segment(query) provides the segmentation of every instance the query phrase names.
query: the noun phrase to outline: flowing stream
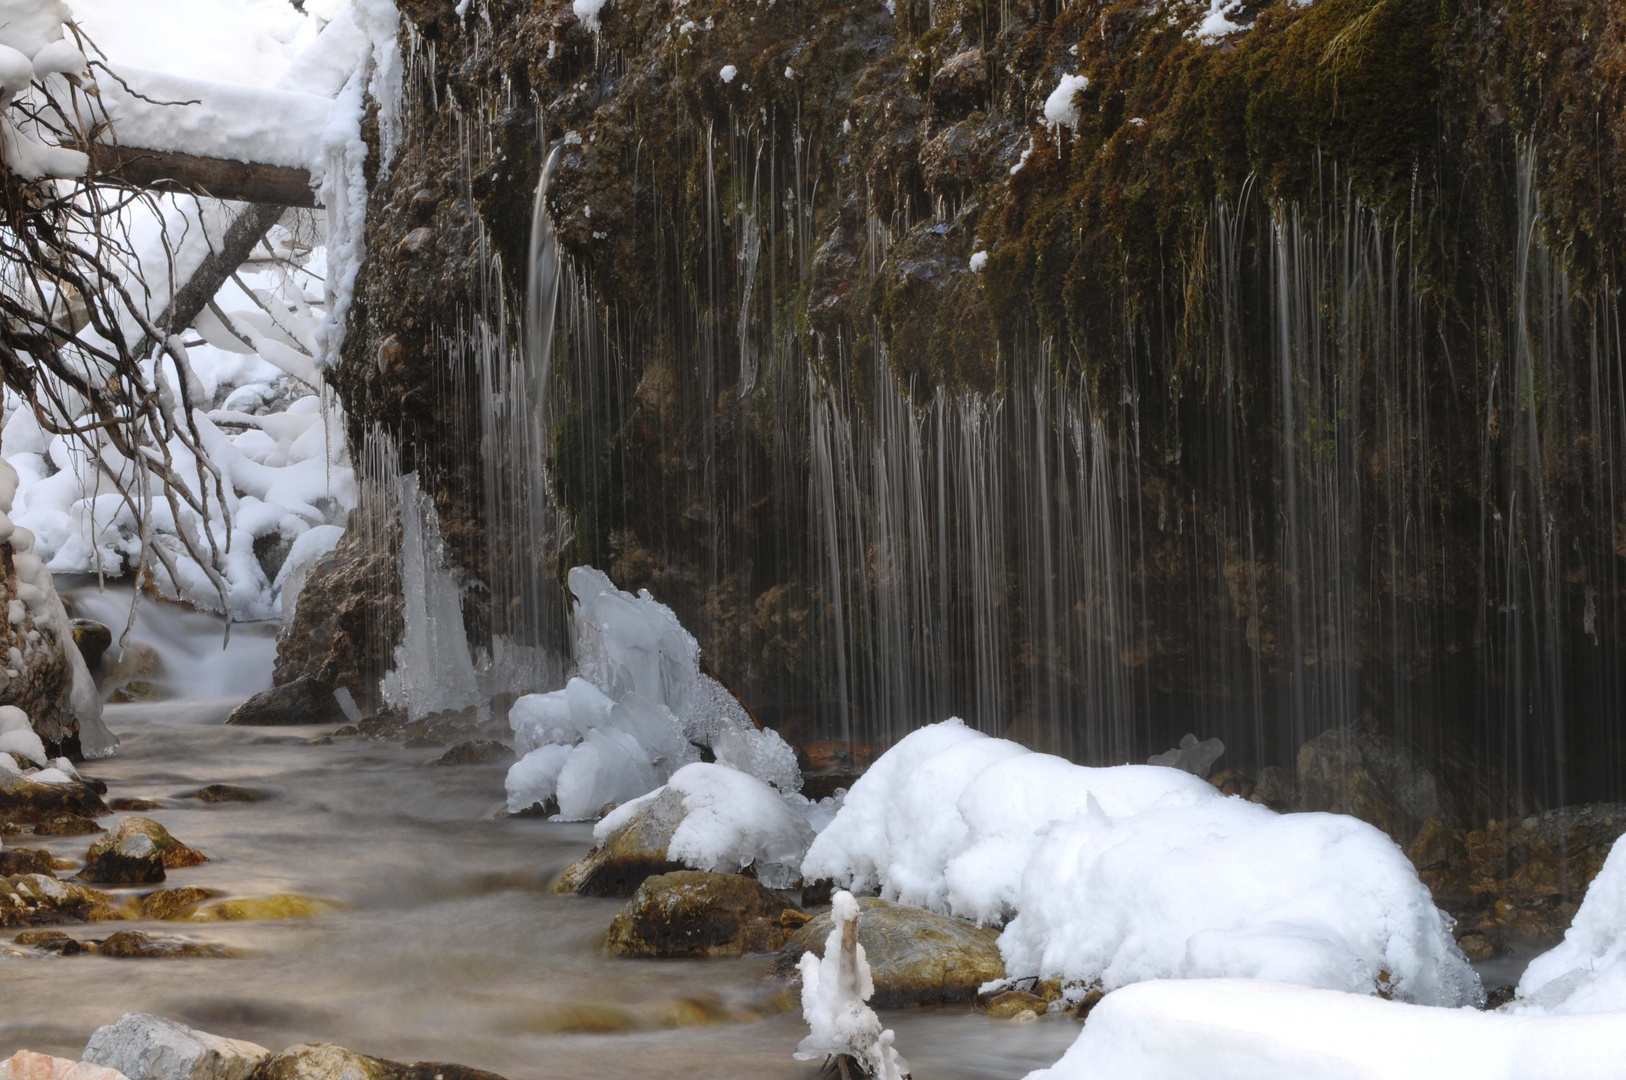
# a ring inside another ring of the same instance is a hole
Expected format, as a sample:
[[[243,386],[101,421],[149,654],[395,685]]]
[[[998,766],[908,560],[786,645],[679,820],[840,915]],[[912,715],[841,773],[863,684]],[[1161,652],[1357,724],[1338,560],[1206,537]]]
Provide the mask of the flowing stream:
[[[313,746],[330,728],[240,728],[221,725],[234,698],[109,705],[106,720],[123,741],[120,755],[86,768],[109,783],[109,796],[165,800],[170,808],[146,812],[212,862],[170,873],[164,887],[199,885],[234,897],[292,893],[340,901],[345,910],[311,919],[228,923],[108,923],[64,927],[76,938],[99,938],[122,928],[220,943],[248,952],[242,959],[120,960],[89,956],[9,959],[0,978],[0,1057],[24,1048],[77,1058],[92,1030],[131,1010],[148,1011],[273,1048],[320,1039],[383,1057],[464,1062],[519,1080],[541,1077],[809,1077],[815,1069],[789,1056],[806,1031],[798,1012],[767,1012],[758,991],[769,960],[629,961],[604,958],[599,944],[621,901],[546,894],[547,882],[590,845],[590,827],[498,818],[505,765],[426,768],[439,753],[351,737]],[[1077,1034],[1076,1022],[1057,1019],[1025,1024],[992,1021],[966,1007],[883,1014],[920,1079],[1018,1076],[1056,1060]],[[184,625],[212,636],[182,634],[174,610],[147,604],[141,609],[177,632],[162,646],[172,673],[192,654],[217,673],[214,688],[233,670],[245,678],[264,642],[251,628],[235,628],[232,647],[220,656],[218,623],[189,614]],[[230,783],[266,793],[260,802],[208,804],[177,798],[210,783]],[[10,842],[82,861],[88,837],[39,839],[27,834]]]

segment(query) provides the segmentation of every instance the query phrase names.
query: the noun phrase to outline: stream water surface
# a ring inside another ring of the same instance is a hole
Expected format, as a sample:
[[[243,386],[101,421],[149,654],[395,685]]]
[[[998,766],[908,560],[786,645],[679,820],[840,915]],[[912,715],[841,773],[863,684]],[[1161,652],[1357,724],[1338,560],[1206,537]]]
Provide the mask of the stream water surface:
[[[119,756],[86,767],[109,783],[109,797],[144,797],[169,803],[149,815],[212,859],[207,865],[171,872],[165,886],[199,885],[233,896],[293,893],[340,901],[344,910],[310,919],[235,923],[123,923],[65,927],[77,937],[100,937],[124,927],[221,943],[248,952],[243,959],[120,960],[89,956],[0,959],[0,1055],[24,1048],[77,1058],[92,1030],[133,1009],[167,1015],[198,1028],[279,1048],[304,1040],[326,1040],[380,1057],[461,1062],[520,1080],[549,1077],[813,1077],[816,1069],[789,1056],[806,1030],[798,1013],[765,1013],[754,1007],[769,960],[631,961],[603,957],[599,945],[621,901],[546,894],[547,882],[590,846],[590,827],[498,818],[505,765],[426,768],[439,752],[351,738],[313,746],[330,728],[240,728],[221,725],[234,699],[111,705],[106,720],[124,742]],[[917,1079],[1021,1076],[1058,1058],[1078,1033],[1075,1022],[1057,1019],[1014,1025],[958,1008],[887,1013]],[[265,801],[208,805],[176,797],[214,782],[264,791]],[[23,838],[13,840],[81,861],[88,838]]]

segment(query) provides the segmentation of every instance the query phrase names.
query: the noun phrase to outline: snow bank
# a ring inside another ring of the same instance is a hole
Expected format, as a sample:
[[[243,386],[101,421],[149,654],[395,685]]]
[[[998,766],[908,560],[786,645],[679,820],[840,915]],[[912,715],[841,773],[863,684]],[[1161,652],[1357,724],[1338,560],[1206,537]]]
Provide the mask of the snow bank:
[[[623,826],[640,808],[668,790],[681,793],[684,815],[668,846],[668,859],[701,870],[734,874],[750,866],[760,882],[770,888],[791,888],[800,880],[800,864],[814,833],[801,809],[788,802],[786,797],[761,781],[727,766],[696,762],[677,770],[665,786],[619,807],[594,827],[595,842],[602,844],[610,834]]]
[[[1522,1017],[1464,1009],[1440,1009],[1259,980],[1191,980],[1141,983],[1110,993],[1093,1009],[1079,1038],[1055,1067],[1030,1073],[1026,1080],[1096,1080],[1103,1077],[1203,1077],[1207,1080],[1253,1080],[1262,1076],[1297,1080],[1438,1080],[1445,1077],[1471,1077],[1475,1080],[1592,1080],[1618,1076],[1626,1051],[1626,1022],[1619,1016]]]
[[[1626,845],[1617,841],[1587,892],[1562,943],[1532,960],[1524,972],[1509,1011],[1521,1013],[1571,1015],[1616,1012],[1626,1014]],[[1626,1015],[1613,1018],[1619,1026],[1626,1029]]]
[[[1427,1004],[1466,1004],[1480,1000],[1480,984],[1449,934],[1450,926],[1402,853],[1383,833],[1353,818],[1326,814],[1278,815],[1262,806],[1227,797],[1188,772],[1156,765],[1089,769],[988,737],[953,720],[914,731],[881,757],[854,785],[836,819],[816,838],[801,868],[806,879],[826,877],[854,889],[879,889],[881,896],[984,922],[1013,917],[999,940],[1012,979],[1034,976],[1108,988],[1151,979],[1227,976],[1267,978],[1357,992],[1382,991]]]
[[[849,892],[837,892],[832,898],[833,928],[826,941],[823,960],[810,951],[804,953],[799,962],[804,1017],[811,1030],[794,1051],[795,1059],[819,1061],[836,1054],[849,1054],[857,1060],[866,1075],[877,1080],[907,1080],[909,1066],[893,1047],[894,1032],[882,1029],[878,1016],[865,1003],[874,992],[872,976],[863,947],[857,940],[858,903]]]

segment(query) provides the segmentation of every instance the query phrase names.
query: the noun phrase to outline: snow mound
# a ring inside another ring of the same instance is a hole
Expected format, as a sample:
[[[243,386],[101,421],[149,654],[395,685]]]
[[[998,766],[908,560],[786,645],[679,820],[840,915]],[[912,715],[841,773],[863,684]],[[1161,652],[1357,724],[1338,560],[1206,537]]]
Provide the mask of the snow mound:
[[[1532,960],[1520,980],[1510,1012],[1557,1015],[1626,1012],[1626,844],[1617,842],[1587,892],[1562,943]],[[1626,1017],[1617,1017],[1617,1022],[1626,1029]]]
[[[1083,767],[972,731],[957,719],[916,730],[887,752],[855,783],[836,819],[813,841],[802,874],[981,922],[1010,920],[999,942],[1010,978],[1040,977],[1111,988],[1151,979],[1231,976],[1271,979],[1355,992],[1379,991],[1426,1004],[1469,1004],[1481,999],[1480,985],[1410,863],[1385,834],[1353,818],[1327,814],[1279,815],[1264,807],[1225,796],[1191,773],[1162,766]]]
[[[724,765],[696,762],[679,769],[665,786],[619,807],[594,827],[595,842],[601,844],[643,807],[669,790],[681,794],[684,817],[674,832],[667,851],[668,859],[701,870],[733,874],[751,866],[758,880],[770,888],[792,888],[800,878],[799,865],[814,834],[805,816],[778,792],[758,779]]]
[[[1110,993],[1095,1007],[1077,1041],[1054,1067],[1030,1073],[1026,1080],[1095,1080],[1102,1077],[1203,1077],[1207,1080],[1253,1080],[1260,1077],[1290,1077],[1294,1080],[1438,1080],[1443,1077],[1472,1077],[1476,1080],[1595,1080],[1618,1075],[1626,1046],[1626,1025],[1619,1016],[1521,1017],[1463,1009],[1439,1009],[1258,980],[1148,981]]]
[[[832,898],[833,929],[827,938],[823,960],[810,951],[804,953],[798,964],[801,975],[803,1012],[811,1032],[798,1046],[793,1056],[799,1060],[821,1060],[840,1053],[853,1056],[862,1067],[864,1074],[877,1080],[907,1080],[909,1066],[893,1047],[894,1032],[882,1029],[878,1015],[864,1003],[874,994],[872,974],[862,945],[857,942],[856,926],[860,909],[850,892],[837,892]]]
[[[1075,74],[1063,76],[1057,86],[1047,98],[1044,107],[1045,121],[1053,132],[1064,126],[1075,133],[1081,119],[1076,96],[1090,84],[1085,76]]]

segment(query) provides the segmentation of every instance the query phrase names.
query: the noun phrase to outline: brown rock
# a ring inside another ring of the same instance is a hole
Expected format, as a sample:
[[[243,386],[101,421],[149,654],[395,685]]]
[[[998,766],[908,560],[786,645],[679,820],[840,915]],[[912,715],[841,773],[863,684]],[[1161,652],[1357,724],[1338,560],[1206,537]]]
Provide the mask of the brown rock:
[[[8,848],[0,851],[0,877],[8,877],[21,874],[39,874],[50,877],[54,877],[55,862],[49,852],[37,849],[19,848]]]
[[[0,879],[0,926],[42,926],[73,922],[88,922],[117,920],[123,917],[106,894],[82,885],[37,874],[29,874]]]
[[[1005,976],[995,930],[919,909],[874,898],[859,899],[858,937],[872,970],[875,992],[869,1004],[879,1008],[973,1001],[980,985]],[[811,951],[820,956],[833,925],[830,913],[824,911],[790,936],[775,962],[774,972],[782,977],[793,978],[802,953]]]
[[[197,866],[210,860],[202,853],[188,847],[172,836],[162,825],[148,818],[132,816],[120,819],[112,832],[96,840],[87,851],[87,866],[95,862],[109,852],[118,850],[124,839],[138,835],[147,837],[157,850],[165,869],[175,869]]]
[[[342,723],[347,719],[333,693],[334,688],[310,676],[301,676],[288,683],[258,693],[233,710],[224,721],[229,725],[260,726],[277,726]]]
[[[81,782],[54,784],[39,783],[23,777],[0,775],[0,819],[17,824],[33,824],[62,813],[68,813],[87,818],[102,816],[110,812],[91,785]]]
[[[180,797],[210,803],[256,802],[265,800],[265,794],[257,790],[224,784],[213,784]]]
[[[112,635],[109,627],[94,620],[83,618],[73,618],[70,623],[74,642],[84,659],[87,666],[92,672],[96,671],[105,653],[112,643]]]
[[[104,828],[89,818],[70,813],[57,813],[37,823],[32,830],[35,836],[66,836],[91,835],[104,832]]]
[[[197,942],[175,937],[156,937],[140,930],[123,930],[115,933],[100,943],[97,950],[103,956],[120,959],[148,959],[239,958],[247,954],[217,943]]]
[[[137,812],[147,812],[169,808],[169,803],[161,801],[142,798],[122,797],[109,800],[108,805],[114,811]]]
[[[459,743],[431,762],[430,766],[448,766],[482,764],[514,760],[514,751],[504,743],[487,739],[475,739]]]
[[[263,1060],[250,1075],[249,1080],[504,1080],[496,1074],[454,1064],[430,1062],[404,1063],[369,1057],[331,1044],[305,1043],[290,1047]]]
[[[196,887],[183,887],[160,890],[142,897],[138,903],[138,908],[141,918],[164,921],[177,921],[189,918],[201,904],[220,895],[214,890]]]
[[[665,856],[674,833],[683,816],[682,794],[668,789],[639,809],[626,824],[608,836],[603,844],[566,869],[550,888],[552,892],[607,896],[630,896],[647,877],[686,869]]]
[[[781,919],[789,904],[754,879],[743,875],[684,870],[646,878],[611,924],[605,945],[607,954],[623,957],[691,958],[741,955],[747,953],[776,951],[784,942],[789,932],[787,921],[799,925],[806,917],[791,908],[792,920]]]
[[[1019,991],[1007,991],[996,996],[988,1003],[986,1011],[988,1016],[993,1019],[1012,1019],[1035,1018],[1044,1014],[1048,1006],[1046,999],[1035,994]]]
[[[13,940],[17,944],[34,948],[42,952],[53,953],[66,956],[78,955],[86,950],[82,944],[65,933],[54,930],[30,930],[17,934]]]

